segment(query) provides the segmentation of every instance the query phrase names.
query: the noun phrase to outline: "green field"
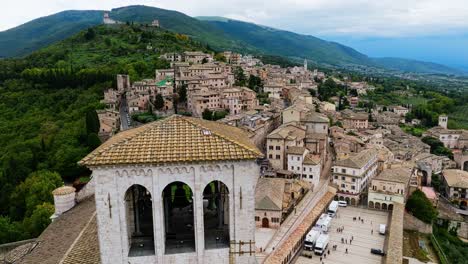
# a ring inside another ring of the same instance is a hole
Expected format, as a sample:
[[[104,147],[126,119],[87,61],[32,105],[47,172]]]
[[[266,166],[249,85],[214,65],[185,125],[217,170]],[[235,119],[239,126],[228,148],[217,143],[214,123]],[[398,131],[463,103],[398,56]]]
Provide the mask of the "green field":
[[[468,105],[464,105],[456,108],[456,109],[453,113],[449,114],[449,126],[450,128],[463,129],[468,129]]]

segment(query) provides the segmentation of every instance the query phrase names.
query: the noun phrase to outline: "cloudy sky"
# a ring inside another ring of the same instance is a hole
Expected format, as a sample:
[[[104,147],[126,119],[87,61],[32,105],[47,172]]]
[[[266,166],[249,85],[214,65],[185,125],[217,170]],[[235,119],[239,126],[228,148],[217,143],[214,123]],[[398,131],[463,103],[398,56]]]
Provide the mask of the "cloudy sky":
[[[396,56],[403,52],[404,44],[407,39],[419,38],[424,39],[435,37],[445,40],[461,40],[453,47],[464,47],[468,42],[468,0],[272,0],[224,0],[121,0],[1,0],[2,14],[0,20],[0,31],[19,25],[35,18],[70,9],[109,9],[128,5],[141,4],[180,11],[192,16],[223,16],[270,26],[277,28],[318,36],[330,40],[336,40],[352,46],[372,56]],[[411,55],[420,51],[421,45],[415,41],[415,50],[404,51],[411,57],[423,60],[427,54],[421,56]],[[401,41],[391,43],[399,49],[388,48],[384,53],[380,52],[388,39]],[[440,47],[436,45],[426,48],[431,49]],[[445,54],[438,57],[446,58]],[[447,45],[447,49],[453,48]]]

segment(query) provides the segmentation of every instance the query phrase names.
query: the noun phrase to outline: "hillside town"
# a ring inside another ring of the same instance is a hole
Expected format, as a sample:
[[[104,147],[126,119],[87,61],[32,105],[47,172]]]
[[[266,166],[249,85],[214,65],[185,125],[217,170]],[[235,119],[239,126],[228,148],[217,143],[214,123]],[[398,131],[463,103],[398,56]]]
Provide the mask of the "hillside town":
[[[405,118],[412,108],[406,105],[364,107],[364,96],[376,88],[364,81],[354,82],[345,78],[340,79],[315,69],[309,69],[305,59],[302,66],[287,67],[265,64],[258,58],[229,51],[213,54],[196,51],[162,54],[161,58],[170,62],[170,69],[156,69],[153,79],[133,80],[126,74],[116,75],[116,86],[105,89],[98,114],[100,128],[98,136],[104,143],[79,162],[92,171],[91,181],[79,191],[69,186],[60,187],[53,192],[55,204],[54,222],[39,236],[39,241],[17,247],[8,255],[12,258],[22,254],[21,263],[35,263],[43,257],[50,263],[127,263],[396,263],[420,263],[404,254],[406,231],[432,234],[431,225],[404,207],[411,196],[422,193],[438,213],[434,222],[451,226],[458,237],[468,240],[468,131],[448,129],[448,115],[438,116],[438,125],[424,132],[424,136],[437,140],[453,153],[453,157],[433,154],[429,143],[404,131],[401,126],[416,126],[420,120]],[[320,100],[320,86],[330,80],[346,87],[349,93]],[[67,237],[67,243],[56,244],[58,233]],[[77,228],[64,230],[65,222]],[[439,262],[430,254],[429,262]],[[427,242],[419,240],[425,248]]]

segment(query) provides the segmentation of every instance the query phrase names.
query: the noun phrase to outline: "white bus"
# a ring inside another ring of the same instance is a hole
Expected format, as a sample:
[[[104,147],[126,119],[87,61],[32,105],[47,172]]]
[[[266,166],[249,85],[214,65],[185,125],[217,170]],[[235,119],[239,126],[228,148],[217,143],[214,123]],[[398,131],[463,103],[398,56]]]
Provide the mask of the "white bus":
[[[324,253],[328,246],[329,240],[329,236],[326,234],[321,234],[318,238],[315,244],[314,250],[315,254],[320,255],[321,255]]]
[[[320,230],[312,229],[306,236],[304,244],[304,249],[312,251],[317,240],[320,235]]]

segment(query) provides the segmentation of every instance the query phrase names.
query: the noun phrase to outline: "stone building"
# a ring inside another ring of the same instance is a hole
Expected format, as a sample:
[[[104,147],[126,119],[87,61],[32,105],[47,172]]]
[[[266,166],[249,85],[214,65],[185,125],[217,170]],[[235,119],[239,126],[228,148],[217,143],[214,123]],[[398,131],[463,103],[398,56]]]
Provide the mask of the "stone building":
[[[310,189],[311,185],[304,181],[295,179],[275,178],[259,178],[255,192],[255,221],[257,227],[270,228],[279,228],[281,224],[290,212],[291,213],[294,207],[298,202]]]
[[[378,174],[378,161],[377,152],[372,149],[366,149],[358,153],[353,153],[344,159],[336,161],[332,169],[333,183],[338,186],[337,199],[346,201],[352,205],[357,205],[361,197],[362,192],[367,189],[367,187],[372,179]]]
[[[119,131],[120,127],[121,120],[120,119],[120,115],[118,111],[110,109],[105,109],[101,110],[96,110],[97,113],[100,125],[99,132],[98,134],[100,138],[104,140],[113,135],[118,131]]]
[[[241,130],[222,124],[188,117],[172,116],[168,118],[119,133],[79,162],[92,170],[95,187],[96,212],[101,263],[255,263],[255,255],[249,253],[249,241],[254,241],[255,226],[254,217],[254,193],[259,174],[259,167],[255,161],[263,155],[253,144],[248,141]],[[235,245],[236,253],[230,254],[230,245]]]
[[[399,168],[390,168],[383,171],[371,181],[368,192],[368,204],[369,208],[372,208],[386,210],[393,210],[393,203],[399,203],[404,205],[408,196],[409,192],[410,179],[414,171],[413,168],[401,167]]]
[[[281,170],[286,169],[286,162],[287,156],[286,152],[289,147],[304,147],[304,140],[306,135],[306,131],[305,127],[298,124],[294,122],[290,123],[284,124],[279,127],[272,132],[267,136],[267,157],[269,160],[271,165],[274,169]]]
[[[451,201],[459,204],[466,209],[468,202],[468,197],[467,193],[468,187],[468,172],[466,171],[454,169],[448,169],[443,171],[442,172],[442,179],[441,194]]]
[[[349,110],[344,110],[342,113],[342,119],[343,127],[346,129],[356,129],[358,130],[363,129],[367,129],[368,127],[368,114],[364,113],[355,113]]]
[[[290,171],[295,173],[301,179],[305,180],[309,182],[314,186],[318,186],[320,180],[321,168],[321,160],[319,155],[314,155],[310,153],[309,149],[302,147],[289,147],[286,152],[287,156],[287,163],[286,168]]]

